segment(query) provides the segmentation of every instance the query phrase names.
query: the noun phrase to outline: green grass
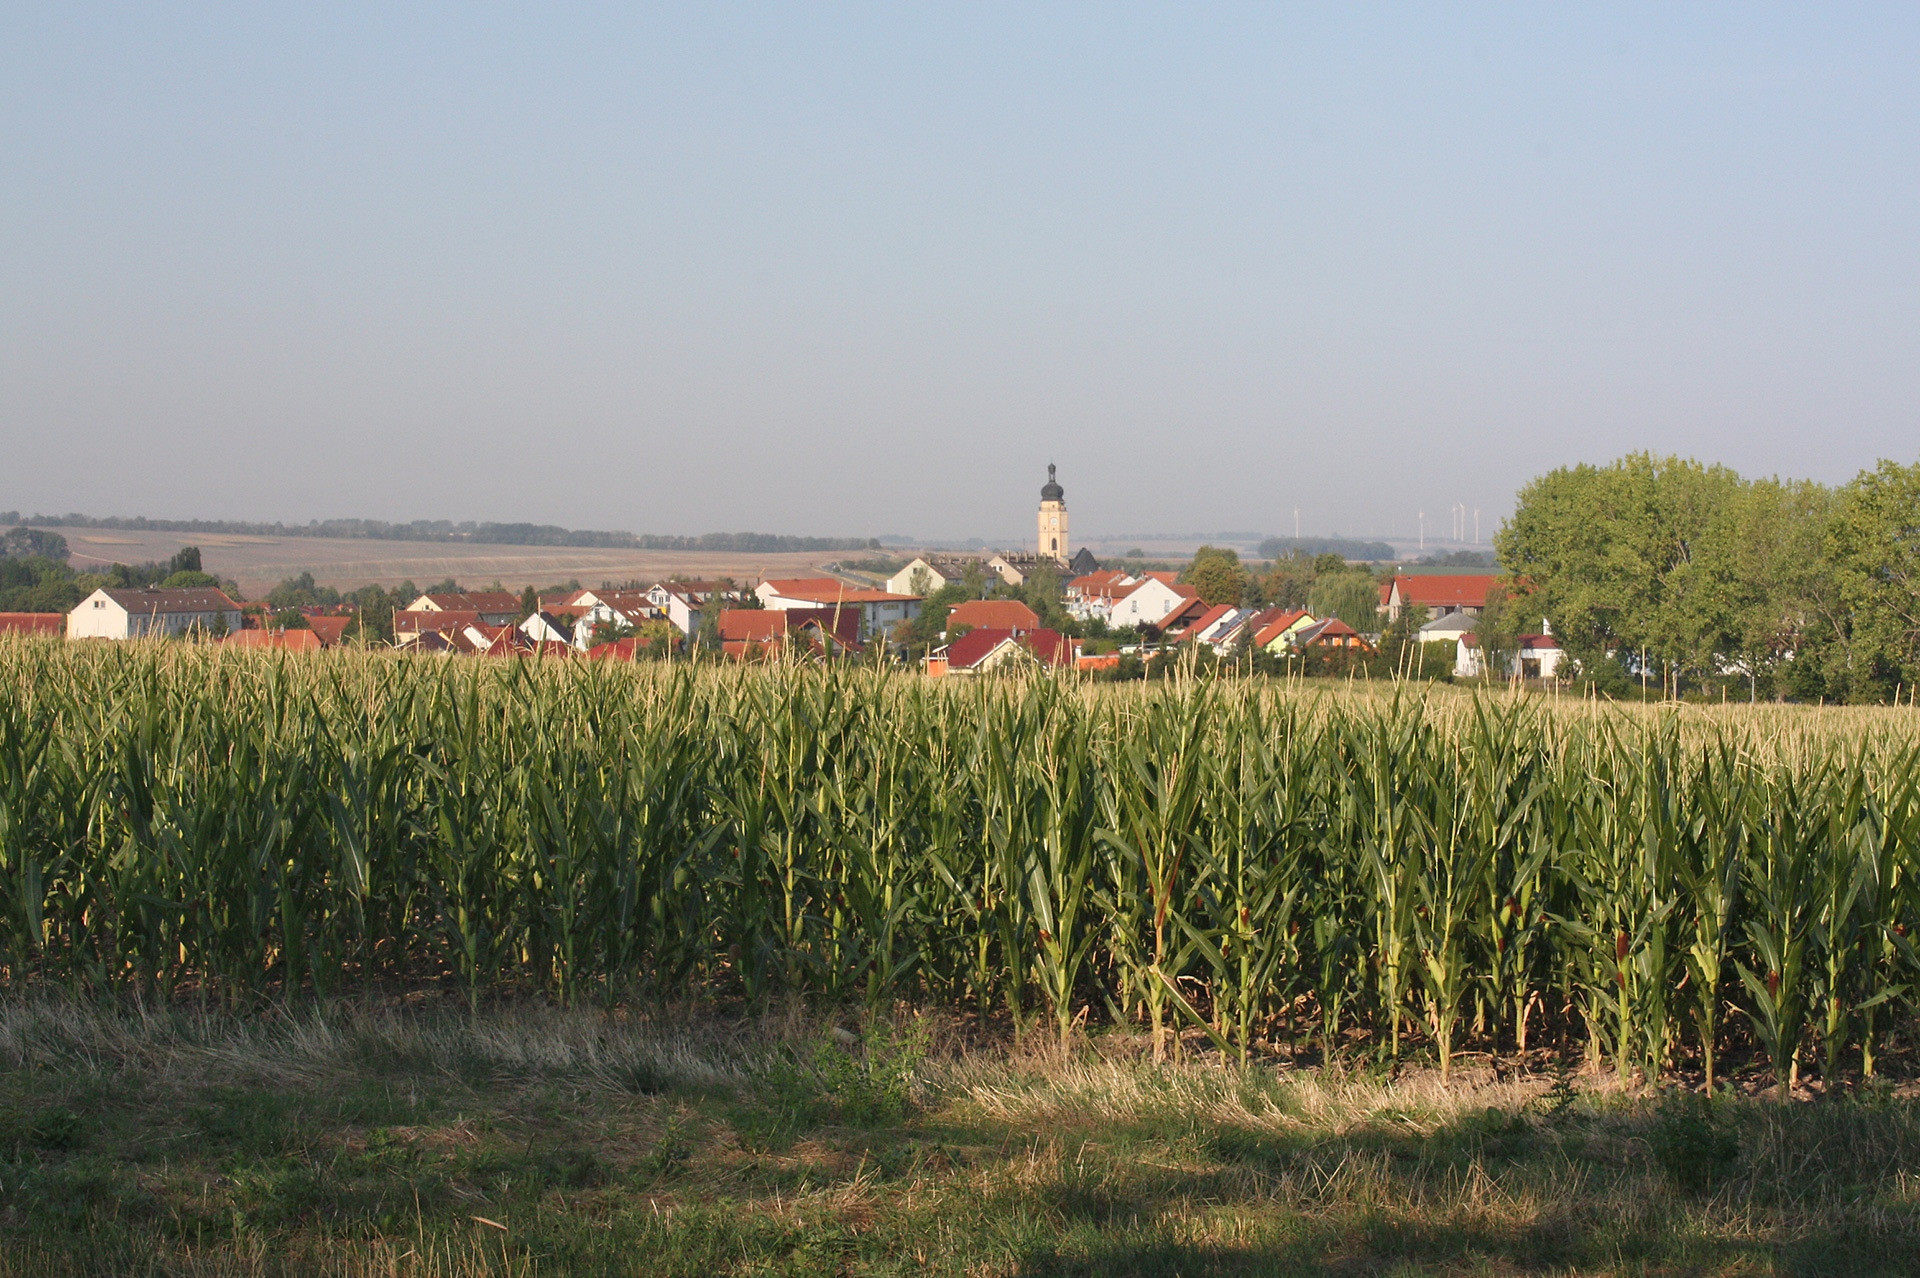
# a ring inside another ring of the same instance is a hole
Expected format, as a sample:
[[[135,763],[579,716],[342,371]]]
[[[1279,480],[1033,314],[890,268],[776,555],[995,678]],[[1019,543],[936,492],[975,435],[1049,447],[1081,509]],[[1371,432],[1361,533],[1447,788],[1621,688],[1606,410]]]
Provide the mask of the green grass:
[[[1446,1087],[1430,1072],[1242,1067],[1192,1055],[1156,1066],[1139,1036],[1112,1034],[1060,1050],[1008,1044],[933,1019],[824,1024],[799,1013],[742,1021],[516,1007],[353,1005],[258,1017],[17,999],[0,1005],[0,1275],[881,1274],[1902,1274],[1920,1257],[1920,1103],[1889,1086],[1815,1103],[1626,1094],[1611,1075],[1496,1078],[1461,1065]]]

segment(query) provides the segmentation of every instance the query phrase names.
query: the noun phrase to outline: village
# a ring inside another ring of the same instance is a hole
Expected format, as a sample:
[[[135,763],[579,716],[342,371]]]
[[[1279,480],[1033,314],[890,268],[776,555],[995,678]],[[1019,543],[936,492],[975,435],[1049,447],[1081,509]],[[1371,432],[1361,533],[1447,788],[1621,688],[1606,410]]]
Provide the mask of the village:
[[[710,655],[740,660],[856,658],[914,665],[936,679],[1026,668],[1114,675],[1130,665],[1191,651],[1215,658],[1321,659],[1347,668],[1354,660],[1377,656],[1385,633],[1395,625],[1430,675],[1470,679],[1488,674],[1475,629],[1498,579],[1493,573],[1395,572],[1379,578],[1371,617],[1320,615],[1307,606],[1212,599],[1180,568],[1103,567],[1087,547],[1072,551],[1065,493],[1049,465],[1031,550],[972,553],[924,552],[878,576],[869,564],[828,564],[821,575],[744,581],[683,579],[542,591],[429,589],[392,609],[387,643],[408,654],[483,657],[538,656],[626,661]],[[182,636],[240,648],[316,651],[368,640],[364,617],[350,604],[309,604],[292,611],[238,600],[219,586],[97,588],[68,613],[0,613],[0,630],[90,641]],[[1552,679],[1565,656],[1543,623],[1540,633],[1522,635],[1501,663],[1500,677]]]

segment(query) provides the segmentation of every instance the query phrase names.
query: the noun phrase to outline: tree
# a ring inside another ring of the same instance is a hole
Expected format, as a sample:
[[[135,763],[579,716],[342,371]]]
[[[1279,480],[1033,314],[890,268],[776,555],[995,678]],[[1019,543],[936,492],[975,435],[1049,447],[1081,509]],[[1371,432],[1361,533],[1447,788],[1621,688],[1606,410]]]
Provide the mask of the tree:
[[[70,557],[70,551],[65,538],[61,534],[34,529],[23,525],[14,527],[0,535],[0,559],[39,558],[66,564]]]
[[[1306,608],[1317,573],[1314,561],[1301,553],[1296,552],[1272,562],[1261,584],[1262,595],[1270,605],[1298,610]]]
[[[1656,666],[1663,676],[1719,674],[1724,655],[1740,648],[1742,621],[1761,602],[1762,587],[1740,575],[1741,521],[1748,487],[1731,469],[1640,452],[1601,468],[1588,465],[1557,469],[1521,490],[1514,515],[1495,537],[1496,551],[1512,582],[1531,596],[1536,612],[1549,619],[1565,650],[1585,666],[1614,653]]]
[[[1379,601],[1379,585],[1370,573],[1363,569],[1347,569],[1336,572],[1316,575],[1306,607],[1318,619],[1338,618],[1359,633],[1368,634],[1377,632],[1380,626]]]
[[[519,603],[519,620],[523,621],[540,611],[539,595],[530,583],[522,591]]]
[[[1180,579],[1195,589],[1201,599],[1209,605],[1239,605],[1247,591],[1248,574],[1234,549],[1201,546]]]
[[[1429,618],[1428,610],[1424,605],[1406,604],[1401,607],[1399,616],[1388,624],[1383,631],[1380,649],[1394,664],[1394,668],[1411,670],[1418,655],[1414,648],[1420,643],[1419,631]]]
[[[1920,464],[1905,466],[1884,459],[1875,470],[1865,471],[1840,490],[1825,540],[1844,617],[1839,628],[1846,649],[1844,662],[1851,700],[1883,699],[1901,684],[1911,686],[1920,672]]]
[[[1020,593],[1027,604],[1039,618],[1042,625],[1065,633],[1071,630],[1072,622],[1065,610],[1063,585],[1059,571],[1050,563],[1043,562],[1027,575]]]
[[[978,599],[986,597],[989,587],[987,577],[987,571],[983,562],[977,559],[969,559],[965,564],[961,581],[965,599]]]
[[[1514,668],[1519,650],[1519,637],[1529,630],[1530,601],[1512,596],[1505,585],[1497,584],[1489,589],[1483,609],[1475,623],[1474,634],[1480,655],[1482,677],[1490,681],[1508,679]]]
[[[185,572],[199,573],[203,571],[202,557],[199,548],[192,546],[184,546],[173,555],[168,565],[169,575]]]

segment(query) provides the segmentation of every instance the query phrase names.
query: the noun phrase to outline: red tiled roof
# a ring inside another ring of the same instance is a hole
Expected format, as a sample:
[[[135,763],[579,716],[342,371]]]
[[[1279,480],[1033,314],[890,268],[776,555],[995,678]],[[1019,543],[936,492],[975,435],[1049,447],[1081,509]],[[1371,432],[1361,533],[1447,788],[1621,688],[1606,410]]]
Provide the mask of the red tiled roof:
[[[1066,588],[1067,592],[1082,598],[1094,598],[1113,593],[1129,574],[1120,570],[1104,570],[1083,575],[1070,580]]]
[[[919,600],[920,596],[897,594],[881,590],[853,586],[833,578],[806,578],[802,579],[772,579],[765,582],[780,598],[795,599],[822,604],[839,603],[903,602]]]
[[[777,645],[789,636],[809,627],[817,627],[822,634],[831,634],[839,645],[858,651],[859,614],[854,611],[820,608],[816,609],[722,609],[719,618],[720,636],[724,644],[745,644]]]
[[[972,631],[947,645],[946,658],[950,669],[962,670],[973,668],[1005,643],[1014,642],[1046,664],[1059,665],[1072,661],[1073,652],[1072,642],[1051,629],[1042,628],[1021,634],[1006,628],[984,628]]]
[[[309,616],[308,621],[312,633],[318,636],[322,645],[328,647],[336,646],[343,641],[344,633],[353,620],[352,616]]]
[[[1030,631],[1039,626],[1039,618],[1029,606],[1017,600],[970,600],[957,605],[948,613],[947,628],[963,625],[977,629],[989,628]]]
[[[1498,581],[1497,575],[1400,575],[1393,580],[1403,604],[1433,607],[1485,607],[1488,589]]]
[[[1300,619],[1311,615],[1303,610],[1271,610],[1256,617],[1256,624],[1263,617],[1268,618],[1257,632],[1254,641],[1256,646],[1264,648],[1282,635]]]
[[[479,622],[479,612],[470,610],[435,611],[425,610],[395,610],[393,621],[394,634],[408,633],[451,632]]]
[[[1188,597],[1158,621],[1144,624],[1164,635],[1191,629],[1208,610],[1208,606],[1196,596]]]
[[[1236,610],[1232,605],[1215,605],[1210,607],[1194,621],[1190,625],[1189,629],[1195,633],[1201,632],[1224,616]]]
[[[307,629],[279,630],[249,629],[231,633],[221,641],[224,646],[303,652],[318,651],[327,646],[316,631]]]
[[[725,609],[719,615],[719,634],[722,641],[765,642],[785,638],[789,623],[787,613],[779,610]]]
[[[599,644],[588,650],[586,657],[591,660],[615,660],[630,661],[637,660],[639,654],[647,645],[647,641],[630,637]]]
[[[0,634],[19,634],[63,636],[65,632],[66,615],[59,613],[0,612]]]

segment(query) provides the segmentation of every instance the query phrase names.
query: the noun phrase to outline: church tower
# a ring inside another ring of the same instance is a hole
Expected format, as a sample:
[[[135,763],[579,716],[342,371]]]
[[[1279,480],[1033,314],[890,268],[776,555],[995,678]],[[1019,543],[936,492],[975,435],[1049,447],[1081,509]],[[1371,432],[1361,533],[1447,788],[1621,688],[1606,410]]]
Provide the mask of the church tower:
[[[1056,468],[1051,462],[1048,467],[1048,480],[1041,490],[1041,500],[1038,512],[1038,530],[1037,553],[1043,559],[1050,559],[1065,565],[1069,557],[1068,515],[1064,502],[1064,491],[1055,478]]]

